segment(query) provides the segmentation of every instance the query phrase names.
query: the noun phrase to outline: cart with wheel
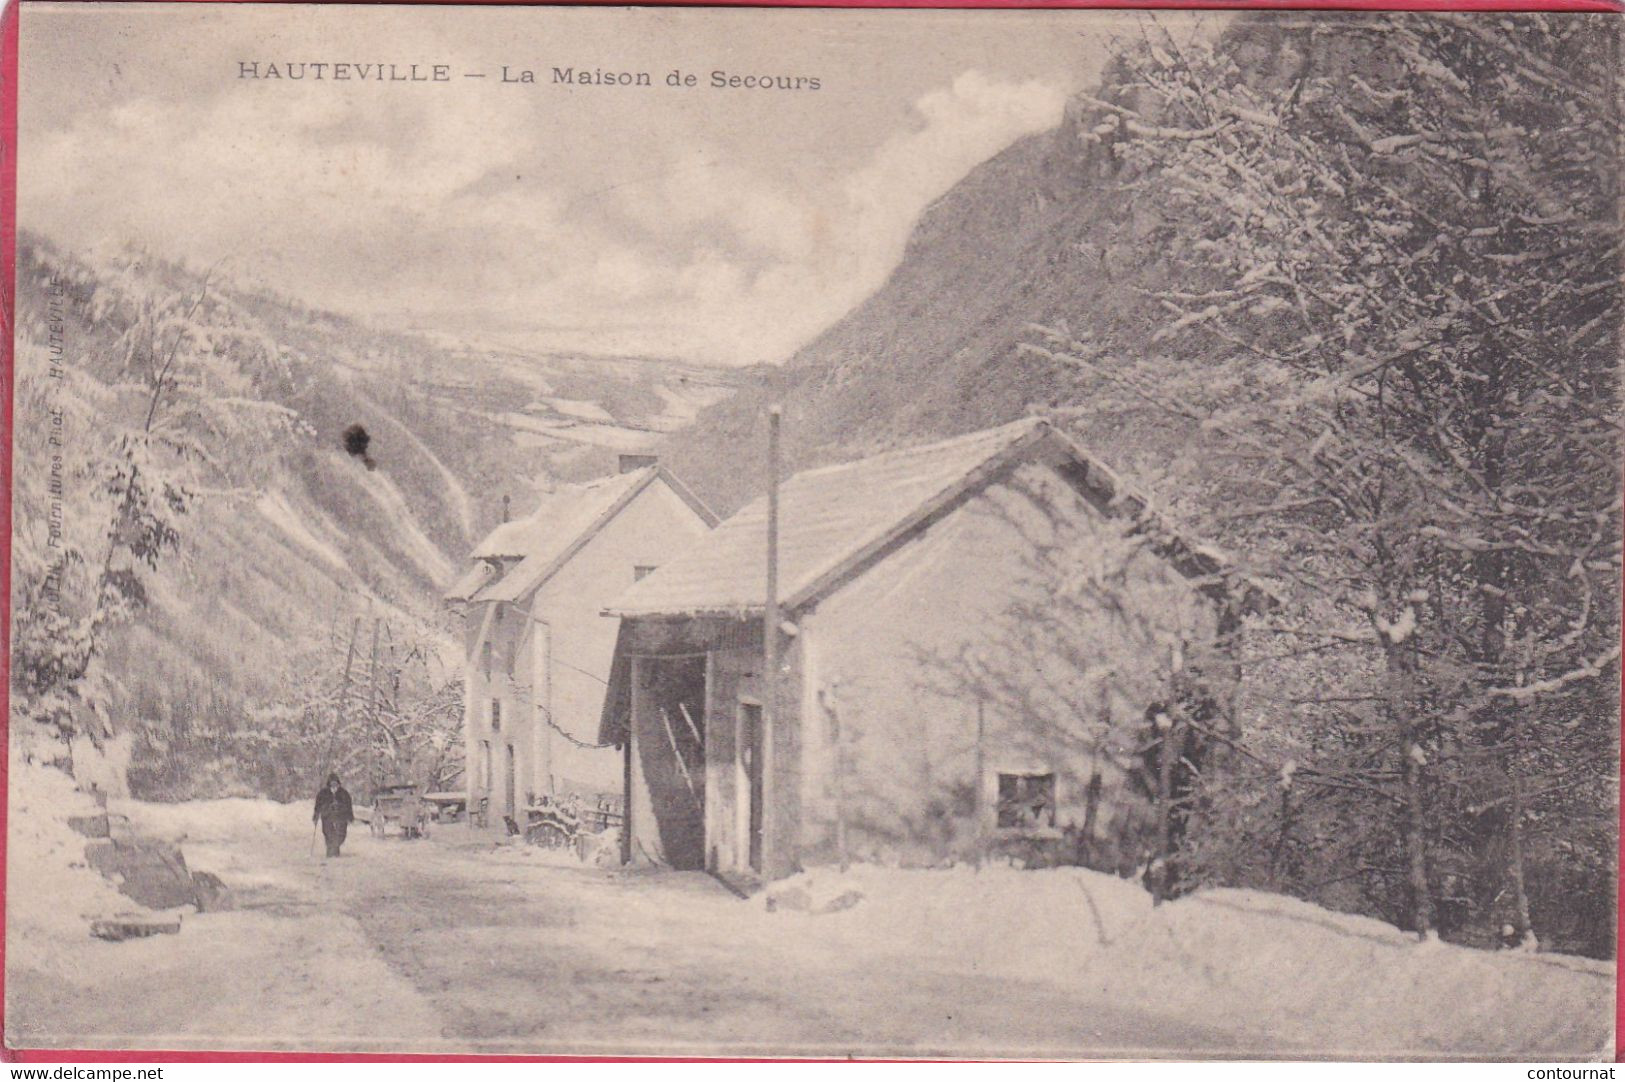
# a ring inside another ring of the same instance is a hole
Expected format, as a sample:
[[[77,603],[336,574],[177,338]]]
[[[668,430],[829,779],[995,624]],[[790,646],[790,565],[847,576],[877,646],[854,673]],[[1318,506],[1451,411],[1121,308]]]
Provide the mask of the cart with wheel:
[[[430,805],[424,800],[420,786],[413,784],[397,784],[380,788],[375,795],[371,818],[371,830],[375,837],[388,837],[392,829],[401,838],[422,838],[428,835],[430,816]]]

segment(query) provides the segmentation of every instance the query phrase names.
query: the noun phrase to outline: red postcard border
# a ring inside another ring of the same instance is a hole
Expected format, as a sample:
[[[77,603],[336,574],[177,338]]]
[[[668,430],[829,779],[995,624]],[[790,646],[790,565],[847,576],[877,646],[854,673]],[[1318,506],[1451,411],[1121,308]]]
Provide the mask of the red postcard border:
[[[19,3],[9,0],[0,11],[0,431],[5,438],[0,454],[0,641],[0,725],[9,731],[9,683],[11,571],[11,510],[16,220],[18,137],[18,83]],[[1191,10],[1549,12],[1625,14],[1625,0],[1234,0],[1228,3],[1199,0],[1057,0],[1045,3],[1028,0],[648,0],[640,6],[757,8],[1079,10]],[[284,1052],[163,1050],[85,1050],[12,1047],[4,1038],[5,936],[0,928],[0,1061],[26,1063],[692,1063],[855,1062],[849,1057],[730,1057]],[[533,0],[403,0],[407,4],[430,3],[475,6],[620,6],[625,0],[562,0],[537,4]],[[1620,983],[1617,946],[1625,937],[1625,915],[1616,901],[1616,1062],[1625,1062],[1625,986]],[[4,900],[7,801],[0,799],[0,906]],[[191,3],[301,3],[313,0],[178,0]],[[5,792],[10,756],[0,756],[0,795]],[[1620,830],[1618,876],[1625,867],[1625,829]],[[1625,738],[1625,677],[1622,673],[1622,734]],[[121,3],[149,3],[161,0],[115,0]],[[1625,807],[1625,776],[1621,779],[1621,803]],[[903,1062],[895,1059],[875,1059],[862,1062]],[[392,0],[359,0],[365,3],[388,3]]]

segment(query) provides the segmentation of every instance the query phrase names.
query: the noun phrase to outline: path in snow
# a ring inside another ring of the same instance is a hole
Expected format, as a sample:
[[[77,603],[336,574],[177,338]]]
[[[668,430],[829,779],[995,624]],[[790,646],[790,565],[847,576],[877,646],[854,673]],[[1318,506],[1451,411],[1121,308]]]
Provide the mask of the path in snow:
[[[978,1057],[1325,1055],[1481,1056],[1520,1059],[1589,1057],[1606,1042],[1612,969],[1602,963],[1419,947],[1391,928],[1277,897],[1223,890],[1154,910],[1133,885],[1080,871],[852,872],[865,897],[857,908],[825,916],[767,911],[700,874],[587,868],[564,856],[442,825],[428,841],[378,840],[358,831],[336,862],[314,856],[308,806],[227,800],[182,805],[120,804],[141,831],[182,840],[190,866],[219,873],[238,895],[239,911],[186,915],[180,936],[105,945],[46,921],[8,968],[8,1035],[27,1046],[596,1053]],[[1111,942],[1099,943],[1091,909]]]
[[[356,921],[381,957],[425,996],[442,1022],[440,1037],[485,1051],[782,1054],[1024,1055],[1093,1052],[1240,1052],[1240,1039],[1101,1002],[1045,983],[939,972],[925,965],[872,969],[847,956],[798,951],[781,922],[736,899],[705,875],[596,869],[553,863],[536,850],[493,845],[452,826],[427,843],[364,840],[356,853],[320,869],[322,887]]]
[[[336,862],[313,856],[296,807],[222,835],[192,830],[184,845],[190,866],[214,871],[235,887],[239,911],[186,916],[181,935],[109,945],[86,939],[46,974],[12,973],[10,1035],[28,1047],[75,1047],[626,1053],[997,1055],[1240,1053],[1247,1041],[1048,983],[950,972],[929,958],[882,965],[845,952],[820,949],[788,930],[784,918],[738,900],[704,875],[586,868],[528,847],[498,846],[460,826],[441,827],[429,841],[376,840],[360,832]],[[154,813],[142,828],[177,834],[184,825]]]

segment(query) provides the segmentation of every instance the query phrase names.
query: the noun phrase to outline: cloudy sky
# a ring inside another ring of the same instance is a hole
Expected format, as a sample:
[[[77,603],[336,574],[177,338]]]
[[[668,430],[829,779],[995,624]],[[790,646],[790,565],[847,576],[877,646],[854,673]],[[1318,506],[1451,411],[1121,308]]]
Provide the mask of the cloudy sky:
[[[224,258],[232,271],[326,308],[482,339],[588,351],[660,354],[726,364],[779,361],[884,281],[919,213],[976,164],[1023,135],[1055,125],[1068,95],[1093,83],[1114,37],[1137,34],[1138,16],[1075,12],[869,12],[109,5],[25,3],[22,9],[19,223],[74,249],[132,242],[204,265]],[[313,80],[241,79],[241,64],[328,63],[447,64],[446,83]],[[651,73],[653,88],[557,85],[553,67]],[[819,79],[820,90],[713,89],[710,72]],[[536,84],[502,83],[502,66],[535,71]],[[673,68],[698,75],[697,88],[665,87]]]

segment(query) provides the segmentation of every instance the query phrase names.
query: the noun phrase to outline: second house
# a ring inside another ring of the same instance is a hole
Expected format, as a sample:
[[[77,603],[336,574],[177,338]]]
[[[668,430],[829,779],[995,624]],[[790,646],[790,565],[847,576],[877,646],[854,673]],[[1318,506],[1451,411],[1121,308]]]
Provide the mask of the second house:
[[[486,810],[492,824],[504,816],[522,821],[523,809],[541,797],[620,792],[620,760],[613,750],[594,747],[615,644],[615,625],[599,614],[606,603],[715,526],[716,518],[681,482],[647,456],[623,455],[619,474],[545,493],[534,513],[499,526],[472,552],[472,565],[446,593],[446,601],[465,607],[465,735],[469,806]]]

